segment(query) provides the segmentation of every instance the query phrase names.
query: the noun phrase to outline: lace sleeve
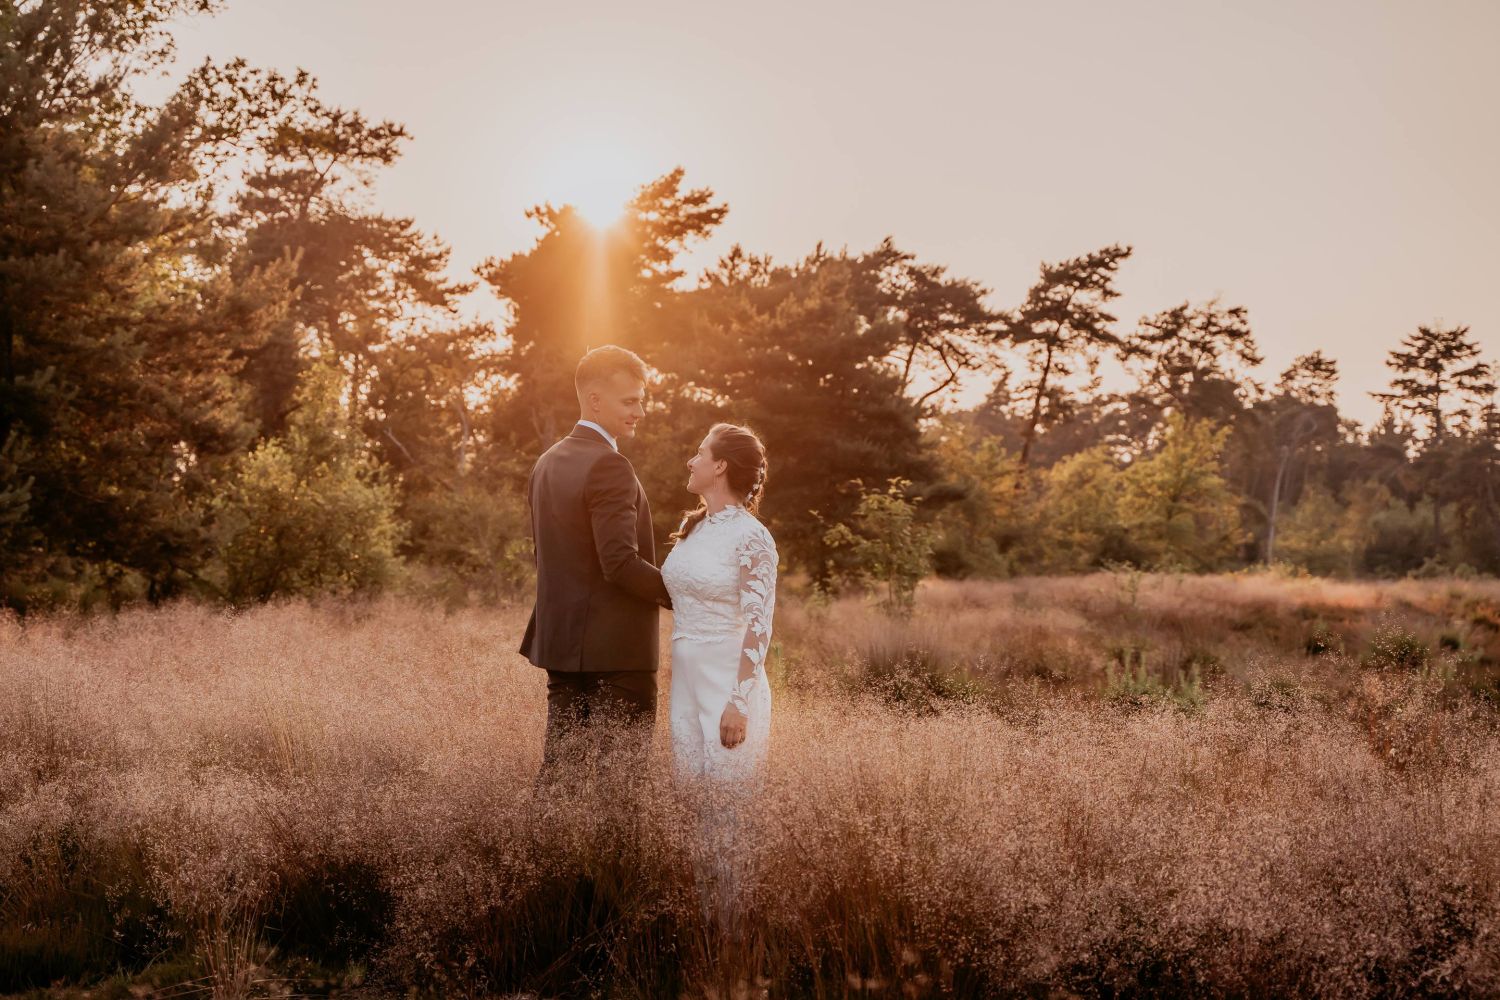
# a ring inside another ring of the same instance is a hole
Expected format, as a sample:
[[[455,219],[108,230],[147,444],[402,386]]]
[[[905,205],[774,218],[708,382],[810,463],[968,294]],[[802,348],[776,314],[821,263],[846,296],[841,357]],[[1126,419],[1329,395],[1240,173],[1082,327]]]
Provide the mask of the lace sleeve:
[[[756,683],[764,678],[764,662],[772,631],[778,558],[773,540],[758,522],[751,522],[751,529],[745,533],[736,546],[739,574],[739,605],[746,624],[737,681],[729,700],[742,714],[749,715],[749,697]]]

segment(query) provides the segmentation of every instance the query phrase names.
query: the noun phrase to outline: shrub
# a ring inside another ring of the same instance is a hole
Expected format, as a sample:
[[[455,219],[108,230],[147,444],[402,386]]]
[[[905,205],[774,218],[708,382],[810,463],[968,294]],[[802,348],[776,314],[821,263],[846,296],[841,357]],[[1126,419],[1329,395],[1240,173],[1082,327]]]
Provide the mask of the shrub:
[[[1328,654],[1336,654],[1344,652],[1344,641],[1342,636],[1323,622],[1317,622],[1305,640],[1304,648],[1308,656],[1318,656]]]
[[[1170,682],[1152,672],[1143,664],[1138,663],[1123,670],[1111,665],[1106,671],[1105,701],[1116,707],[1130,711],[1166,706],[1185,711],[1195,711],[1203,706],[1206,697],[1197,668],[1193,666]]]
[[[932,527],[917,522],[917,501],[907,497],[908,480],[892,479],[884,490],[865,492],[854,512],[852,525],[840,524],[828,529],[823,540],[834,551],[842,550],[844,557],[836,571],[844,583],[884,588],[882,606],[890,613],[908,615],[914,609],[916,587],[930,570],[935,533]]]
[[[1366,665],[1378,669],[1419,670],[1428,664],[1430,657],[1430,649],[1415,633],[1401,624],[1387,620],[1378,626],[1371,640],[1369,651],[1364,661]]]
[[[284,438],[268,440],[246,455],[215,505],[223,541],[221,553],[226,595],[233,602],[265,601],[280,596],[377,591],[392,582],[400,565],[396,550],[405,530],[395,515],[396,495],[338,400],[340,380],[332,368],[314,366],[298,389],[298,404]]]
[[[444,598],[451,605],[464,605],[472,595],[491,602],[526,591],[534,576],[534,562],[526,502],[519,492],[500,484],[489,486],[466,480],[451,488],[443,487],[409,498],[404,509],[411,526],[409,557],[426,571],[429,580],[415,589],[424,596]]]

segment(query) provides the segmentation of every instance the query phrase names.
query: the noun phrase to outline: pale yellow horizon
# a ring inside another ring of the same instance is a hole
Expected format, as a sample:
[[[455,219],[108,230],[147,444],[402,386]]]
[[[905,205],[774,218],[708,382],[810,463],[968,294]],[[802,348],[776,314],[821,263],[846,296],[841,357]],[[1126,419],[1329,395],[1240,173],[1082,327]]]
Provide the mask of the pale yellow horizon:
[[[1041,261],[1074,256],[1114,241],[1134,245],[1114,310],[1127,330],[1141,314],[1214,296],[1248,307],[1269,382],[1296,355],[1320,348],[1340,362],[1344,414],[1368,423],[1379,411],[1366,393],[1386,386],[1385,354],[1420,323],[1468,324],[1491,361],[1500,358],[1500,301],[1494,292],[1500,255],[1500,2],[1283,2],[793,4],[778,0],[749,7],[678,2],[502,4],[454,0],[232,0],[225,13],[181,24],[179,66],[240,56],[261,67],[314,72],[327,100],[406,124],[414,136],[399,164],[380,175],[374,201],[381,210],[409,216],[454,247],[453,274],[467,278],[482,258],[527,249],[538,230],[522,214],[533,203],[622,199],[629,189],[682,164],[690,185],[711,187],[731,208],[724,226],[685,261],[694,276],[734,244],[792,261],[817,244],[866,250],[885,237],[992,289],[993,306],[1018,304]],[[469,307],[494,319],[499,308],[480,294]]]

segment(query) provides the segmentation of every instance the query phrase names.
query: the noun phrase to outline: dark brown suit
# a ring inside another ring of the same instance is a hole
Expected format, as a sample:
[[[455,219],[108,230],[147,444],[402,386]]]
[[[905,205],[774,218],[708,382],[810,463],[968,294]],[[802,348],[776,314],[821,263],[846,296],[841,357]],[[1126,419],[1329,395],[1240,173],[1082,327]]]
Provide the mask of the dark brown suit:
[[[654,717],[658,655],[658,607],[671,605],[657,565],[649,504],[628,460],[592,429],[579,425],[540,456],[529,478],[528,494],[537,570],[536,602],[519,650],[530,662],[548,671],[548,718],[546,756],[548,766],[555,763],[557,740],[568,719],[585,722],[603,699],[615,700],[641,722]]]

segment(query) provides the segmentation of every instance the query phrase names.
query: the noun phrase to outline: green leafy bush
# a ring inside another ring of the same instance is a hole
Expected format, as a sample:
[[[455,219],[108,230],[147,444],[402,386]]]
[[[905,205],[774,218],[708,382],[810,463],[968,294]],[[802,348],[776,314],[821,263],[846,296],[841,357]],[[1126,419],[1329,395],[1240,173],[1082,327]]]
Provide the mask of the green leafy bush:
[[[223,537],[221,553],[227,598],[236,602],[264,601],[280,596],[377,591],[392,582],[400,566],[396,551],[405,529],[396,516],[396,495],[377,460],[370,454],[339,401],[339,374],[328,367],[313,367],[298,390],[298,405],[283,437],[265,441],[244,457],[215,505]]]

